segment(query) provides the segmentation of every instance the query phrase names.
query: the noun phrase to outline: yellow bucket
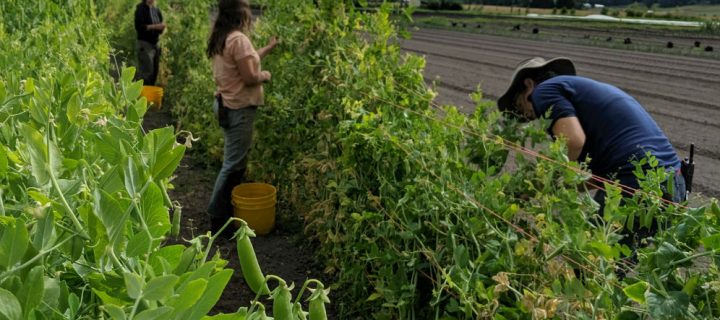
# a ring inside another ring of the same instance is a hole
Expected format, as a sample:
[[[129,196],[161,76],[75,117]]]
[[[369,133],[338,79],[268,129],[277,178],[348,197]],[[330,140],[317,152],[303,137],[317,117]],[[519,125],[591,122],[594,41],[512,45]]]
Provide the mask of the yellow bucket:
[[[149,110],[154,111],[160,110],[162,106],[162,100],[164,91],[162,87],[152,86],[143,86],[142,89],[141,95],[147,99],[149,107]]]
[[[232,191],[232,202],[234,209],[234,216],[246,221],[250,228],[254,230],[256,234],[261,235],[268,234],[273,229],[275,222],[276,198],[276,190],[274,186],[263,183],[244,183],[234,187]],[[235,223],[238,228],[240,223]]]

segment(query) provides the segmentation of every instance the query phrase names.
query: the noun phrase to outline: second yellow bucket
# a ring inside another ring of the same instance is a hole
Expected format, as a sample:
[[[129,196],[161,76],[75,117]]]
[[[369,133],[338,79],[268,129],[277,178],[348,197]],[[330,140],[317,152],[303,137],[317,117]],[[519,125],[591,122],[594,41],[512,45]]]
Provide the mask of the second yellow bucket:
[[[273,228],[275,223],[276,195],[276,190],[274,186],[263,183],[243,183],[233,188],[232,193],[232,202],[234,209],[234,216],[246,221],[250,228],[254,230],[256,234],[261,235],[268,234]]]
[[[162,100],[164,92],[163,87],[151,86],[143,86],[142,89],[141,95],[146,98],[149,106],[149,110],[154,111],[160,110],[162,106]]]

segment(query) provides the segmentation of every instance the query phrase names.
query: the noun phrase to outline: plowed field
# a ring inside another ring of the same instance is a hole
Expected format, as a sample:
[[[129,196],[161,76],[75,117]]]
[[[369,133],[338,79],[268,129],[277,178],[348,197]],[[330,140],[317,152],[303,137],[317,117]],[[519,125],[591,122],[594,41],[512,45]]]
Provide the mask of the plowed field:
[[[471,112],[473,105],[468,96],[479,84],[487,98],[495,99],[503,93],[517,63],[532,56],[550,57],[563,56],[571,58],[576,64],[578,74],[615,85],[632,95],[645,107],[668,136],[681,157],[686,156],[690,143],[696,143],[696,170],[693,191],[716,197],[720,195],[720,60],[636,52],[632,51],[477,34],[431,29],[421,29],[414,32],[412,39],[403,41],[403,50],[426,56],[427,64],[425,76],[428,81],[436,81],[439,93],[438,102],[457,105],[464,111]]]

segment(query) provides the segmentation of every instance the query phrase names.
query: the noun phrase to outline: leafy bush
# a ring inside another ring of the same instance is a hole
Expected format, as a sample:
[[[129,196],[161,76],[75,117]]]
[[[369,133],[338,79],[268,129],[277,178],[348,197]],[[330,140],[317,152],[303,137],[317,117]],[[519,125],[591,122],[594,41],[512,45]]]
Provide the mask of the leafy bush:
[[[37,1],[28,6],[27,1],[7,0],[0,3],[0,65],[8,66],[0,76],[0,201],[0,319],[221,319],[265,316],[260,307],[240,308],[236,314],[207,317],[234,272],[219,255],[211,255],[214,238],[203,234],[183,244],[168,244],[167,239],[178,235],[182,207],[168,198],[169,179],[184,156],[185,146],[177,144],[174,129],[166,128],[145,132],[140,124],[148,106],[141,96],[142,83],[133,81],[134,69],[125,67],[116,82],[108,73],[110,62],[109,28],[99,16],[114,17],[109,13],[95,10],[113,10],[118,3],[75,1]],[[314,297],[325,298],[325,291],[319,286]],[[280,280],[280,290],[288,287]]]
[[[424,59],[399,50],[397,31],[390,20],[391,5],[382,6],[377,13],[356,12],[350,1],[302,1],[268,0],[268,9],[255,27],[254,43],[264,43],[271,35],[282,35],[284,41],[262,64],[276,75],[266,89],[266,106],[259,109],[250,170],[255,180],[269,181],[278,187],[278,198],[305,218],[306,235],[316,246],[327,271],[336,275],[341,318],[501,318],[633,318],[674,319],[687,317],[710,318],[719,316],[718,293],[713,287],[696,285],[720,280],[716,266],[720,212],[716,202],[692,209],[662,204],[657,198],[666,175],[661,167],[647,173],[642,180],[643,192],[621,204],[620,189],[609,184],[605,210],[601,213],[589,194],[579,188],[588,178],[578,165],[567,161],[563,141],[549,142],[542,128],[546,123],[523,126],[502,116],[494,105],[475,93],[476,112],[468,117],[451,107],[438,108],[431,103],[436,93],[425,86],[423,75]],[[633,229],[636,216],[645,224],[659,217],[661,229],[649,246],[639,251],[636,273],[619,280],[615,269],[624,265],[631,251],[620,243],[622,226]],[[509,158],[510,150],[526,144],[536,147],[545,160],[528,159],[520,152]],[[703,256],[712,257],[707,268],[695,262]],[[512,158],[511,170],[504,166]]]

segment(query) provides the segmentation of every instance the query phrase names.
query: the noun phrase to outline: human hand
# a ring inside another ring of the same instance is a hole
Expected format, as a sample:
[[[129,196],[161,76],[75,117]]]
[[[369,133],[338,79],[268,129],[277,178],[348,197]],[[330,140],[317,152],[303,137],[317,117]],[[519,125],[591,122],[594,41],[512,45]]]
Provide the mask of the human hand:
[[[274,37],[271,37],[269,41],[267,46],[271,48],[272,48],[276,47],[279,43],[279,41],[277,37],[273,36]]]
[[[271,73],[268,71],[262,71],[262,75],[263,81],[261,82],[269,82],[271,79]]]

